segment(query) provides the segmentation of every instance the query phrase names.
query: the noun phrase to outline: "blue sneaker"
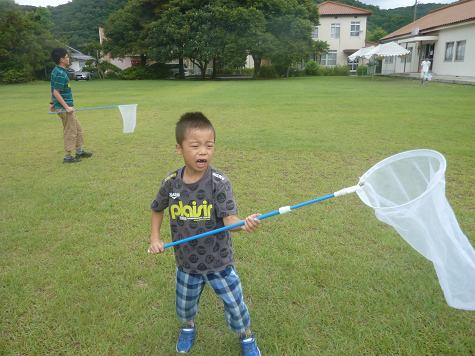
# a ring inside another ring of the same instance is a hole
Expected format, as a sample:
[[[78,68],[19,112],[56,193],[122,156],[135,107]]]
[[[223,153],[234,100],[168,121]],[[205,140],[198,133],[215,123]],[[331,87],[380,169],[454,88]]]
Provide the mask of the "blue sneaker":
[[[243,356],[261,356],[260,351],[257,346],[256,344],[256,340],[254,334],[248,335],[243,334],[239,339],[239,341],[241,345],[243,353]]]
[[[182,324],[181,329],[180,335],[176,345],[176,348],[177,352],[182,353],[187,353],[191,351],[193,344],[196,331],[197,327],[197,325],[194,321],[194,327],[189,326],[191,325],[186,324]]]

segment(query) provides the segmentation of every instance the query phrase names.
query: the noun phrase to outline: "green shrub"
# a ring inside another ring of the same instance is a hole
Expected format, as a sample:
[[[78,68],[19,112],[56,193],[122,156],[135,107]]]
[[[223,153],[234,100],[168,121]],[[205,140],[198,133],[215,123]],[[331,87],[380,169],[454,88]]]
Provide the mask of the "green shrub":
[[[305,71],[299,68],[295,68],[293,67],[289,69],[289,77],[300,77],[304,75]]]
[[[242,68],[241,69],[240,68],[241,74],[245,74],[249,75],[254,74],[254,68]]]
[[[275,78],[277,75],[277,71],[275,67],[273,66],[261,66],[259,72],[259,78]]]
[[[139,66],[132,66],[122,71],[120,75],[121,79],[130,80],[140,80],[147,79],[146,74],[145,67]]]
[[[25,65],[18,65],[14,67],[0,72],[0,81],[5,84],[26,83],[32,80],[32,67],[27,64]]]
[[[96,72],[99,70],[95,67],[86,66],[82,68],[82,71],[91,72]]]
[[[332,76],[334,75],[334,71],[333,67],[322,67],[322,72],[321,72],[322,74],[320,75],[327,76]]]
[[[122,79],[121,76],[121,72],[111,71],[107,71],[105,74],[105,79]]]
[[[362,75],[367,74],[368,67],[366,65],[362,65],[357,67],[357,75],[361,76]]]
[[[334,73],[334,75],[339,76],[347,76],[350,69],[351,68],[347,65],[337,65],[333,67]]]
[[[328,67],[322,67],[322,70],[318,72],[318,75],[329,76],[348,76],[349,66],[345,65],[334,65],[336,66]]]
[[[120,74],[122,71],[122,69],[108,62],[105,61],[100,63],[100,67],[106,79],[120,79]]]
[[[311,76],[315,76],[319,75],[319,71],[321,68],[317,61],[311,60],[305,64],[305,74]]]
[[[126,69],[119,73],[118,76],[120,79],[131,80],[162,79],[165,79],[170,77],[172,75],[172,71],[163,63],[156,63],[149,66],[133,66]]]
[[[148,78],[145,79],[166,79],[173,75],[173,74],[169,67],[163,63],[156,63],[149,66],[146,66],[146,73],[148,77]]]

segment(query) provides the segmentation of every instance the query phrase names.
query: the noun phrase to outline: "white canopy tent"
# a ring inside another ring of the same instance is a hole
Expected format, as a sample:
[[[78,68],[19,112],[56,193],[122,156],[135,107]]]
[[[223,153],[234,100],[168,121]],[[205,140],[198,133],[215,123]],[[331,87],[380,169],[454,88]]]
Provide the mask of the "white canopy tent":
[[[362,48],[348,57],[349,61],[353,61],[360,58],[370,60],[371,58],[375,58],[379,60],[389,57],[393,56],[402,58],[407,57],[410,53],[410,51],[394,42],[388,42],[390,43],[381,44],[376,47],[373,46],[369,47]]]
[[[375,46],[369,46],[371,47],[366,47],[362,48],[356,52],[348,56],[348,60],[353,61],[356,59],[367,59],[369,60],[372,56],[373,53],[376,48]]]

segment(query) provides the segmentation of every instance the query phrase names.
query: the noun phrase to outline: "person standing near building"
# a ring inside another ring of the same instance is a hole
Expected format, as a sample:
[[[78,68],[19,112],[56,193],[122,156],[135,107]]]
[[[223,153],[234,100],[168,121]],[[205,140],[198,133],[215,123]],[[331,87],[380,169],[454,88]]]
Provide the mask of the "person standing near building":
[[[425,62],[424,60],[421,64],[421,77],[422,85],[425,85],[425,82],[429,73],[429,68],[430,70],[431,63],[429,60],[429,58],[425,58]]]

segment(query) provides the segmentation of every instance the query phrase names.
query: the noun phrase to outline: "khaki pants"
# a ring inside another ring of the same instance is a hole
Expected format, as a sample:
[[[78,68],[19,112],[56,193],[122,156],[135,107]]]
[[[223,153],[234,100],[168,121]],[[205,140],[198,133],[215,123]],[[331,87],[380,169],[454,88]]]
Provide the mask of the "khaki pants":
[[[63,127],[64,151],[71,152],[80,147],[84,144],[83,133],[82,127],[77,118],[75,112],[70,113],[64,112],[58,114],[62,120]],[[56,111],[64,111],[64,109],[56,109]]]

